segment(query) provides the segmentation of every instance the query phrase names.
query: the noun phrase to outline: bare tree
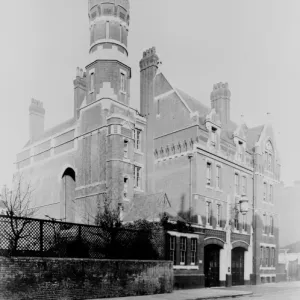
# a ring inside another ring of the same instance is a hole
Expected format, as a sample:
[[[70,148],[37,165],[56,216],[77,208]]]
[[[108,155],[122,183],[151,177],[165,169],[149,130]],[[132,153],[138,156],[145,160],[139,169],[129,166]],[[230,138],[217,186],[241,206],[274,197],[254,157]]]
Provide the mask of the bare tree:
[[[33,221],[29,218],[33,217],[37,210],[30,207],[32,200],[32,196],[33,190],[30,183],[26,183],[21,173],[13,176],[12,184],[12,188],[10,189],[5,186],[2,191],[1,197],[6,211],[6,217],[1,219],[1,227],[0,229],[1,235],[6,242],[6,245],[11,255],[13,255],[17,250],[19,241],[26,238],[30,237],[30,230],[27,229],[27,225]]]

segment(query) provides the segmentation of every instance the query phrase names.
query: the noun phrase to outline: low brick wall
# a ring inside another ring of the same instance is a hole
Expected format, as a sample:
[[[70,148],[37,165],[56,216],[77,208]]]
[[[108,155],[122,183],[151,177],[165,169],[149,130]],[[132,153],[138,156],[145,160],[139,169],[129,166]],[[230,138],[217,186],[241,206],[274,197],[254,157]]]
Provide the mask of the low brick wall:
[[[116,297],[140,295],[163,293],[170,293],[173,289],[173,272],[172,263],[168,261],[144,261],[120,260],[67,259],[35,258],[6,258],[0,257],[0,300],[27,300],[31,299],[38,300],[65,300],[94,299],[108,297]]]

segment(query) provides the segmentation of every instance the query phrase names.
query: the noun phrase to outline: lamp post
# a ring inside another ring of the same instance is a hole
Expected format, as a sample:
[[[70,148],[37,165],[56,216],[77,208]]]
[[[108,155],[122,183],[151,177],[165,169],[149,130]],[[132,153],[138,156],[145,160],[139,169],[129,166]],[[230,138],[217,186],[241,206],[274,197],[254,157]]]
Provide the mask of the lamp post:
[[[249,211],[249,201],[245,194],[243,194],[240,199],[239,204],[239,208],[240,212],[244,215]]]
[[[192,163],[193,153],[191,152],[186,156],[188,156],[190,168],[190,172],[189,185],[189,221],[191,221],[192,213]]]

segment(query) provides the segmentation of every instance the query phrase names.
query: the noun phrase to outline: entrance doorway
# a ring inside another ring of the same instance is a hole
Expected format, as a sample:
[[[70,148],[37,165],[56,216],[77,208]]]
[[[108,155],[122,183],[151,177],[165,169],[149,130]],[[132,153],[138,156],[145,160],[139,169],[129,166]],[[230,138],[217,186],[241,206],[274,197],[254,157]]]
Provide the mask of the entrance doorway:
[[[232,249],[232,285],[244,285],[244,255],[245,249],[240,247],[239,247]]]
[[[212,245],[208,245],[204,247],[204,265],[205,283],[205,287],[212,287],[219,286],[220,284],[219,280],[220,272],[220,251],[221,247],[217,245],[213,244]]]

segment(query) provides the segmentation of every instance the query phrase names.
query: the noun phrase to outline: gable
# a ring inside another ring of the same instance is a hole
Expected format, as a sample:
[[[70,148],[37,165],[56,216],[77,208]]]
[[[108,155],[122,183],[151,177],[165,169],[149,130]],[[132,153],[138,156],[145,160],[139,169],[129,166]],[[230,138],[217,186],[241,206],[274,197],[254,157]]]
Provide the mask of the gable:
[[[154,83],[154,97],[156,97],[160,95],[164,94],[174,89],[162,73],[160,73],[156,75]]]

